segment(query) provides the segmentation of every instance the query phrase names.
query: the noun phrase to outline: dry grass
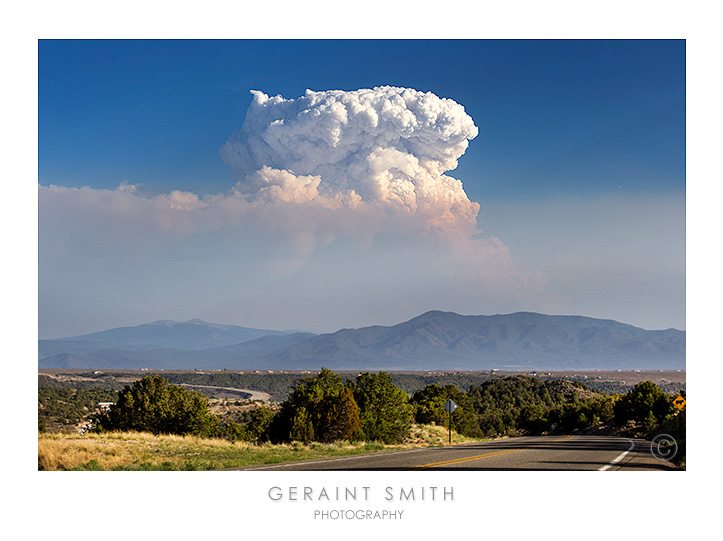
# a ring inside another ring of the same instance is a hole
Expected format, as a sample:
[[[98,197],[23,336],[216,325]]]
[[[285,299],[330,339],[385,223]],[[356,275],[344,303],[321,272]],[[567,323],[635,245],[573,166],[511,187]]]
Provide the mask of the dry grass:
[[[100,434],[89,434],[83,435],[72,433],[39,434],[38,445],[38,470],[98,469],[102,470],[127,469],[214,469],[208,466],[212,462],[230,456],[243,454],[251,445],[244,442],[232,443],[222,439],[201,438],[193,436],[161,435],[132,432],[111,432]],[[201,457],[209,464],[199,464]]]
[[[38,445],[38,470],[67,470],[92,461],[102,465],[102,469],[111,469],[124,463],[124,458],[128,453],[128,448],[131,443],[130,439],[126,441],[112,435],[107,435],[102,438],[91,436],[83,436],[73,433],[39,434]]]
[[[387,445],[377,442],[338,442],[331,444],[313,443],[306,445],[296,442],[285,444],[254,444],[191,436],[161,435],[131,432],[113,432],[100,434],[54,433],[38,434],[38,470],[210,470],[373,452],[396,449],[442,445],[447,443],[448,433],[444,427],[426,426],[414,426],[409,442],[399,445]],[[473,440],[453,434],[454,444]]]
[[[413,425],[410,438],[408,442],[409,446],[436,446],[447,445],[449,441],[449,433],[448,428],[435,425]],[[480,440],[460,435],[456,432],[452,430],[452,443],[466,443]]]

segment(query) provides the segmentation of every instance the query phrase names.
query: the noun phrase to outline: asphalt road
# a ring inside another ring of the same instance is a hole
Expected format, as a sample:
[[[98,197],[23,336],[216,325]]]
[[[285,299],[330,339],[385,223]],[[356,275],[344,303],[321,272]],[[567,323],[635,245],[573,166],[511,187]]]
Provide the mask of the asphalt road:
[[[593,470],[607,471],[674,470],[668,461],[656,458],[651,451],[651,442],[617,437],[593,436],[543,436],[504,439],[486,442],[397,451],[242,468],[249,471],[312,471],[333,470],[358,471],[362,470],[381,471],[456,470],[464,471],[519,470]]]
[[[217,390],[221,390],[233,393],[237,393],[243,395],[250,395],[249,400],[255,400],[268,401],[270,398],[270,394],[263,392],[246,389],[241,389],[235,388],[193,384],[181,383],[181,386],[192,388],[200,388]]]

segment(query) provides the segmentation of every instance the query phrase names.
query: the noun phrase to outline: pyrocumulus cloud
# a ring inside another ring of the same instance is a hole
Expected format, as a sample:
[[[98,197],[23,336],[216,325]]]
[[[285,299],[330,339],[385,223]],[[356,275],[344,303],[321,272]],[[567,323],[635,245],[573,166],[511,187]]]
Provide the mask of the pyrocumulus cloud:
[[[478,130],[461,105],[449,99],[407,88],[385,86],[354,91],[308,91],[299,99],[285,99],[280,96],[271,97],[255,90],[242,128],[233,134],[221,149],[222,158],[237,177],[236,191],[254,198],[300,202],[316,200],[353,207],[361,203],[378,204],[424,215],[430,226],[459,221],[474,222],[480,206],[469,200],[460,181],[443,173],[454,169]]]
[[[242,305],[257,315],[267,312],[266,325],[273,325],[271,307],[276,306],[293,318],[290,302],[328,314],[334,322],[350,315],[347,306],[366,302],[370,313],[382,303],[404,307],[403,315],[434,308],[486,314],[495,300],[521,299],[526,307],[545,307],[545,274],[516,267],[506,246],[498,238],[483,236],[476,223],[480,205],[469,200],[461,181],[449,175],[479,130],[460,104],[427,92],[387,86],[353,91],[307,91],[303,97],[288,99],[255,91],[242,126],[220,147],[221,157],[235,176],[236,184],[222,194],[198,194],[176,190],[161,195],[146,195],[143,187],[125,183],[114,190],[39,185],[40,302],[58,307],[60,291],[71,302],[87,305],[106,294],[110,281],[126,284],[122,302],[161,306],[168,295],[188,307],[189,318],[199,316],[199,306]],[[343,307],[334,305],[342,295],[349,295]]]

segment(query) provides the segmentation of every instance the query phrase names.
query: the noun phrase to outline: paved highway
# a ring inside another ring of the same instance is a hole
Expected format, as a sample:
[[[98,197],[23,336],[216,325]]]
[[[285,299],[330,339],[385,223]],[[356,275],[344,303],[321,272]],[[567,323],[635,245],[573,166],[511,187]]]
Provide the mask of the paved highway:
[[[367,470],[382,471],[457,470],[467,471],[512,470],[594,470],[604,471],[619,470],[635,471],[646,470],[674,470],[669,462],[655,458],[652,453],[650,442],[625,438],[596,436],[542,436],[504,439],[486,442],[397,451],[243,468],[238,469],[253,471],[276,471]]]
[[[225,391],[237,394],[246,395],[251,395],[246,399],[253,400],[268,401],[270,398],[270,394],[263,392],[246,389],[223,387],[204,385],[181,383],[181,386],[193,388],[199,388]]]

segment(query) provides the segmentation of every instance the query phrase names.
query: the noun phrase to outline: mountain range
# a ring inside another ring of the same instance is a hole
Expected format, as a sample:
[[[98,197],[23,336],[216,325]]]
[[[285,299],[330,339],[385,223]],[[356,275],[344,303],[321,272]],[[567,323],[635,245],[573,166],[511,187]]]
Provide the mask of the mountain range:
[[[50,340],[39,340],[39,368],[116,369],[255,369],[294,370],[327,368],[339,370],[502,370],[663,369],[685,369],[686,332],[674,329],[651,331],[615,321],[579,316],[566,316],[521,312],[506,315],[468,316],[449,312],[431,311],[405,322],[391,326],[373,326],[321,334],[256,329],[191,320],[183,323],[166,320],[130,327],[123,327],[80,336]]]

